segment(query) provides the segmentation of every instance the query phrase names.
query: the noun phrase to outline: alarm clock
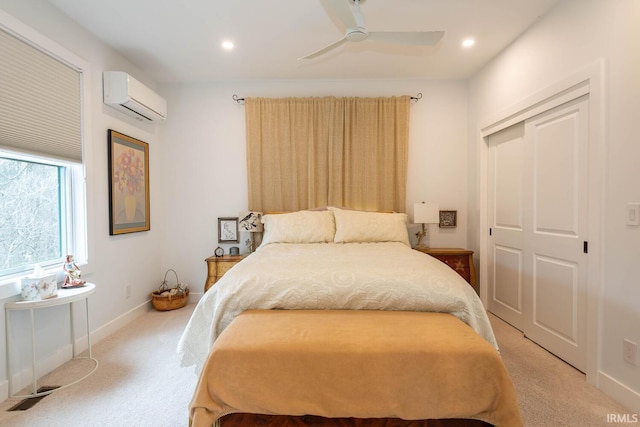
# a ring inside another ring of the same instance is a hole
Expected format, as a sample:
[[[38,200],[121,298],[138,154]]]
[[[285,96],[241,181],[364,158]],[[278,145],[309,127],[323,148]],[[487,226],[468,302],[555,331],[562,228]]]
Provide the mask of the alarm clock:
[[[218,257],[222,257],[224,255],[224,251],[222,247],[217,247],[214,252],[215,256]]]

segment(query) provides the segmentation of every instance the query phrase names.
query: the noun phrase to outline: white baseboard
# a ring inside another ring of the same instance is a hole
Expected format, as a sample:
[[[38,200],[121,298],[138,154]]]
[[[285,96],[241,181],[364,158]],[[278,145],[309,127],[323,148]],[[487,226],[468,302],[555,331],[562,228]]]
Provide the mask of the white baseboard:
[[[36,378],[38,379],[49,373],[72,358],[72,347],[70,343],[58,349],[54,354],[50,355],[44,359],[38,361],[36,368]],[[30,367],[12,374],[13,388],[12,393],[15,394],[24,388],[32,385],[33,383],[32,371]],[[6,383],[7,394],[5,398],[8,398],[8,379]]]
[[[138,306],[96,329],[91,332],[91,340],[92,346],[149,311],[153,309],[150,299]],[[70,344],[62,347],[53,354],[43,359],[38,359],[38,365],[36,369],[36,376],[38,379],[49,373],[65,363],[72,358],[72,345]],[[30,386],[33,382],[31,369],[30,367],[12,375],[13,392],[14,394],[26,387]],[[76,352],[79,354],[88,349],[87,335],[75,338],[76,346]],[[0,383],[0,402],[9,399],[8,380],[5,380]]]
[[[138,306],[96,329],[92,331],[91,337],[92,345],[98,342],[128,324],[142,315],[153,309],[151,302],[151,300],[148,300]],[[84,347],[76,347],[82,349],[83,352],[87,347],[86,344],[86,335],[82,341],[82,339],[76,340],[77,345],[84,345]]]
[[[190,292],[189,295],[189,299],[188,303],[193,303],[197,304],[204,294],[202,293],[194,293]]]
[[[612,377],[601,371],[598,371],[598,384],[600,389],[606,394],[627,407],[633,413],[640,415],[640,393],[628,387]]]

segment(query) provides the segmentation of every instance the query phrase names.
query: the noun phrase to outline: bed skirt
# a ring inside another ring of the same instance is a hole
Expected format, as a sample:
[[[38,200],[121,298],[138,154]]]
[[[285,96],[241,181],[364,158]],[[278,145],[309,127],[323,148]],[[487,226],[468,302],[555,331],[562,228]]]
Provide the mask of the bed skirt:
[[[389,418],[383,419],[367,418],[369,419],[353,418],[328,418],[313,416],[282,416],[251,414],[228,414],[220,419],[220,427],[488,427],[492,425],[480,420],[460,419],[426,420],[405,420]]]

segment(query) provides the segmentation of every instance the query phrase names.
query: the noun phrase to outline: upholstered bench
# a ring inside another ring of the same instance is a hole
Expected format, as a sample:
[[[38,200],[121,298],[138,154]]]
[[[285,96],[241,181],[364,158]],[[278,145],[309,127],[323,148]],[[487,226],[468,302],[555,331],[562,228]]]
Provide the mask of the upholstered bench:
[[[285,310],[256,310],[243,312],[225,329],[213,345],[191,403],[191,420],[193,426],[210,425],[221,418],[223,427],[245,425],[289,425],[285,424],[263,424],[277,419],[260,417],[247,421],[248,414],[299,416],[279,419],[292,425],[369,425],[365,424],[334,424],[340,422],[370,422],[441,419],[479,419],[495,425],[515,426],[522,425],[513,386],[497,351],[471,328],[453,315],[440,313],[381,311]],[[388,426],[415,426],[424,424],[374,424]],[[323,418],[332,424],[317,424]]]

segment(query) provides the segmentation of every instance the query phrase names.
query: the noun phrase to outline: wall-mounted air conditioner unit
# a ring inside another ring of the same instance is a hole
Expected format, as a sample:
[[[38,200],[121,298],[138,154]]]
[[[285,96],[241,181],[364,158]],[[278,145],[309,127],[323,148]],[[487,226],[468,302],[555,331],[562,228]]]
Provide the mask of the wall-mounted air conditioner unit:
[[[167,105],[164,99],[147,87],[124,72],[116,71],[105,71],[103,74],[103,102],[108,105],[123,112],[128,115],[142,121],[160,122],[165,120],[167,115]]]

